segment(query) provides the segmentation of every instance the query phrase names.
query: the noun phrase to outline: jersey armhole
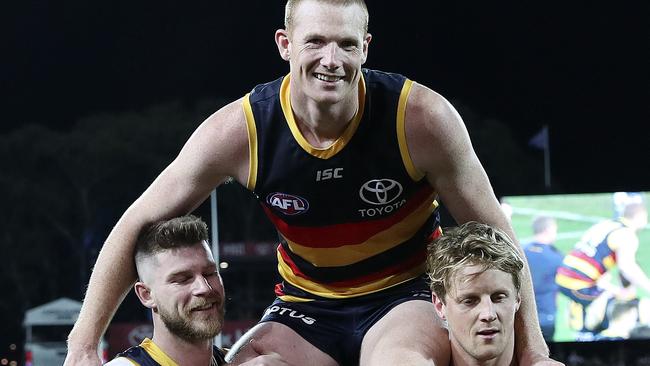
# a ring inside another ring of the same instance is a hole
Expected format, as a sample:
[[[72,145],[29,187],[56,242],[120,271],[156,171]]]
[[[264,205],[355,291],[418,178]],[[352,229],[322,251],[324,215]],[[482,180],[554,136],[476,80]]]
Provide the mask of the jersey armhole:
[[[256,183],[258,164],[258,159],[257,148],[258,150],[256,127],[255,120],[250,102],[250,93],[248,93],[244,96],[242,104],[245,116],[248,136],[249,156],[249,172],[246,187],[251,191],[255,189]]]
[[[425,174],[417,170],[410,156],[406,139],[405,122],[405,117],[407,101],[412,87],[413,82],[406,78],[400,94],[397,111],[397,135],[400,152],[404,166],[412,180],[417,182],[424,178]]]

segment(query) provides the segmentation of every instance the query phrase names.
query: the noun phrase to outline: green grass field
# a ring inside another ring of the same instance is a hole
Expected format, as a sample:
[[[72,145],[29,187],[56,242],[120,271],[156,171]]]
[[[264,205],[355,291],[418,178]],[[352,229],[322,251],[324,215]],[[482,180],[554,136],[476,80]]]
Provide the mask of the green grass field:
[[[612,193],[605,194],[586,194],[506,197],[505,201],[513,207],[512,223],[518,238],[523,245],[532,239],[532,222],[534,216],[541,215],[554,216],[558,224],[558,238],[555,246],[564,254],[568,253],[586,230],[600,220],[612,218],[613,212]],[[576,340],[574,333],[568,326],[568,299],[559,293],[558,298],[558,313],[556,319],[556,329],[554,340],[559,342]],[[636,258],[639,264],[646,274],[650,274],[650,231],[647,227],[638,233],[640,243]],[[650,192],[644,192],[644,202],[650,202]],[[650,297],[649,293],[639,290],[639,295],[643,297]],[[615,267],[612,278],[618,278]]]

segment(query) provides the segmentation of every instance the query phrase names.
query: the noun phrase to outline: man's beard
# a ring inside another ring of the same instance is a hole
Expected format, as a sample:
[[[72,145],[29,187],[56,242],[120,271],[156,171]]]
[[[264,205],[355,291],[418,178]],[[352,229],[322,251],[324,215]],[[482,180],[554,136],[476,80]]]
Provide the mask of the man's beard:
[[[161,307],[158,307],[158,314],[166,327],[173,334],[186,341],[191,342],[206,340],[215,337],[222,330],[224,315],[224,306],[223,302],[218,302],[213,306],[217,306],[218,311],[218,315],[203,319],[192,319],[192,311],[188,311],[184,318],[178,311],[167,311]],[[195,304],[188,309],[196,308],[204,304]]]

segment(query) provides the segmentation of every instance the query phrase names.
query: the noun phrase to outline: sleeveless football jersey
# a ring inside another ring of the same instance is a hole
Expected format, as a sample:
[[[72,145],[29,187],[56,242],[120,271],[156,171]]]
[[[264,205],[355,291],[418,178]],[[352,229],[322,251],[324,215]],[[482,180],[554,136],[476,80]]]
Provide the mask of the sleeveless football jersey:
[[[129,364],[143,366],[175,366],[179,365],[160,349],[152,340],[145,338],[141,344],[130,348],[116,355],[115,359],[106,364],[107,366],[114,365],[122,365]],[[215,346],[213,346],[213,358],[210,366],[215,366],[226,365],[225,354],[222,350]]]
[[[375,292],[407,281],[423,274],[425,269],[426,244],[440,231],[436,194],[421,172],[416,170],[408,153],[404,128],[405,108],[412,82],[400,75],[364,69],[359,84],[359,109],[341,136],[328,148],[314,148],[300,133],[292,112],[290,99],[289,76],[255,87],[243,100],[249,135],[250,168],[247,186],[260,201],[265,212],[277,229],[280,241],[277,251],[278,269],[284,281],[276,286],[276,294],[285,301],[302,301],[310,299],[355,297]]]
[[[599,278],[616,264],[616,253],[619,243],[612,242],[610,239],[612,233],[622,230],[630,230],[622,221],[606,221],[595,225],[587,231],[583,237],[573,250],[566,256],[561,267],[558,269],[556,281],[559,285],[569,289],[576,290],[589,287],[594,286]]]

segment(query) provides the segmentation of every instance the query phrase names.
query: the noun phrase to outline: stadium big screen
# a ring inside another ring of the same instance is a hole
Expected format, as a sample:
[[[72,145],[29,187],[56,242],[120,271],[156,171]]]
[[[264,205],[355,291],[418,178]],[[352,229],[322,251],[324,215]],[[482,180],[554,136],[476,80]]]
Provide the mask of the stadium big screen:
[[[650,293],[641,288],[633,286],[620,270],[621,258],[621,246],[625,245],[629,263],[630,253],[634,253],[634,261],[642,272],[641,277],[650,276],[650,227],[647,223],[647,208],[650,203],[650,192],[613,192],[609,193],[502,197],[504,208],[510,213],[513,227],[522,246],[529,247],[526,255],[530,258],[531,251],[540,253],[535,262],[529,260],[533,276],[546,272],[546,280],[541,283],[539,291],[547,291],[555,283],[560,285],[556,296],[555,329],[551,341],[558,342],[650,338]],[[533,222],[542,218],[557,224],[557,236],[551,235],[562,262],[553,279],[547,268],[553,268],[552,262],[558,263],[558,256],[545,262],[548,248],[535,243],[540,236],[535,236]],[[605,295],[601,296],[595,287],[610,289]],[[635,235],[638,240],[638,251],[627,250],[634,247]],[[580,304],[577,299],[587,299],[586,303]],[[620,230],[623,225],[629,229]],[[639,271],[632,275],[639,276]]]

